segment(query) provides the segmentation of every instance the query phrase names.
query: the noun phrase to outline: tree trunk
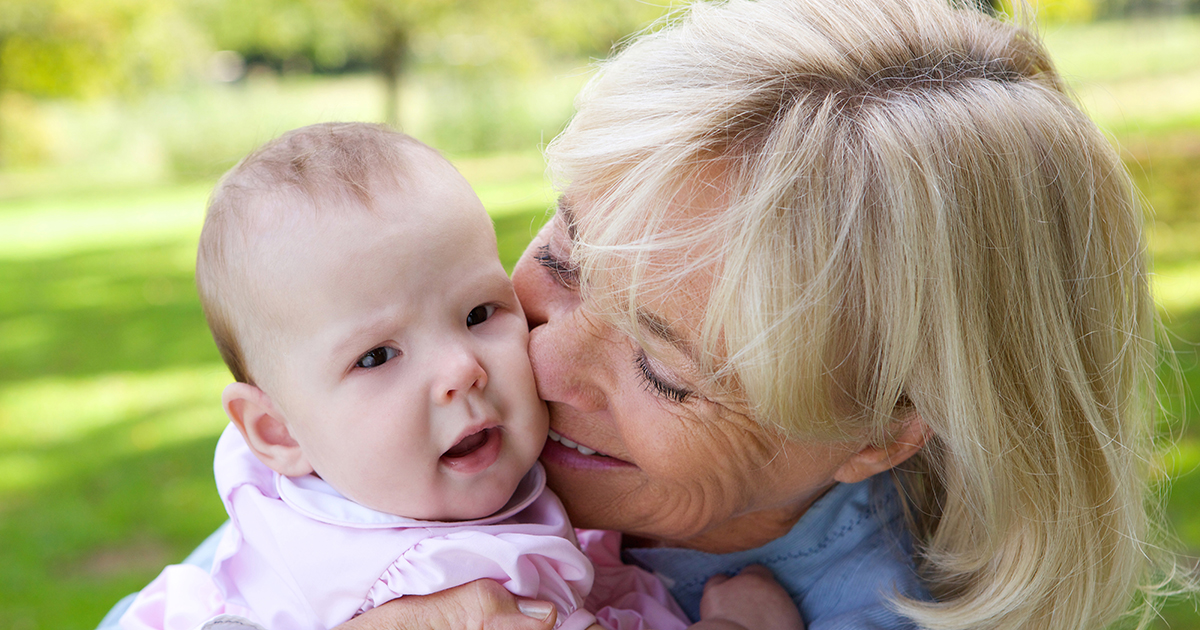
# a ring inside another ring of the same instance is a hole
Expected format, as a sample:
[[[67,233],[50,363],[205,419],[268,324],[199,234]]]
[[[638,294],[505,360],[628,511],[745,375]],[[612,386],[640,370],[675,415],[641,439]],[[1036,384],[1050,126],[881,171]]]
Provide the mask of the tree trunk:
[[[405,68],[408,44],[408,35],[403,25],[394,22],[390,22],[385,25],[385,38],[383,47],[380,54],[380,66],[385,85],[384,106],[384,119],[387,124],[397,129],[401,127],[399,117],[401,79]]]

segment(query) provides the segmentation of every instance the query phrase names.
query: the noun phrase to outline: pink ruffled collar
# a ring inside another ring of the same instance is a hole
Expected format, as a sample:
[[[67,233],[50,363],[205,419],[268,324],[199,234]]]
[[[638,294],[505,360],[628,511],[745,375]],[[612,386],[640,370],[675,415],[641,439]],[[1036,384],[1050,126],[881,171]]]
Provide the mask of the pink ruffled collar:
[[[275,474],[276,490],[281,499],[294,510],[308,517],[324,523],[363,529],[375,529],[409,527],[455,527],[492,524],[507,519],[529,506],[544,490],[546,481],[544,470],[539,462],[530,471],[520,482],[506,505],[494,514],[478,519],[463,521],[432,521],[408,518],[374,510],[349,500],[322,479],[312,474],[299,477],[291,477]]]

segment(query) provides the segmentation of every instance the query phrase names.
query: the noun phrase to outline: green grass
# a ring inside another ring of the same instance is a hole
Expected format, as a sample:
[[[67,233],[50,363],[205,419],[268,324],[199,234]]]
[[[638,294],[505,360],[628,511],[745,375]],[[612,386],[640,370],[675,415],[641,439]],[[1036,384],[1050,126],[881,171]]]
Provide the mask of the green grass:
[[[128,107],[52,105],[44,119],[65,138],[78,138],[93,157],[61,154],[54,168],[0,174],[0,629],[90,629],[120,596],[140,588],[167,563],[179,560],[226,517],[210,481],[212,448],[224,422],[218,395],[228,379],[206,330],[192,284],[194,245],[211,179],[173,185],[162,159],[208,177],[250,145],[290,126],[324,118],[369,118],[374,87],[353,77],[327,82],[263,83],[196,96],[161,95]],[[1200,26],[1191,21],[1166,26],[1107,24],[1058,28],[1046,37],[1093,114],[1122,141],[1131,169],[1157,214],[1151,237],[1157,297],[1188,395],[1166,401],[1174,417],[1188,419],[1176,447],[1164,456],[1163,467],[1176,476],[1167,511],[1187,550],[1200,557],[1200,422],[1193,392],[1200,392],[1200,144],[1200,52]],[[511,266],[554,200],[542,179],[542,164],[530,137],[529,151],[455,160],[493,214],[504,264]],[[1175,602],[1163,613],[1171,628],[1200,628],[1200,618],[1190,602]],[[548,112],[561,110],[578,81],[574,76],[555,102],[542,105]],[[150,138],[126,137],[134,120],[145,120]],[[413,109],[413,121],[429,115]]]

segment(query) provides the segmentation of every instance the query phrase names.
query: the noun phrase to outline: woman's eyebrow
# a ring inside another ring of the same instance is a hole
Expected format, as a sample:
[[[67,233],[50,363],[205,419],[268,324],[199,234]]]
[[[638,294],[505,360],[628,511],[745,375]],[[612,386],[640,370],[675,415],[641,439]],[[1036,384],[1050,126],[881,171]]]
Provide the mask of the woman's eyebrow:
[[[657,338],[665,342],[685,356],[695,365],[699,365],[699,363],[694,344],[689,341],[675,330],[666,320],[652,313],[643,310],[639,308],[636,314],[639,325]]]
[[[565,196],[559,196],[557,203],[557,213],[565,228],[569,240],[573,243],[577,240],[577,232],[576,219],[570,203]]]

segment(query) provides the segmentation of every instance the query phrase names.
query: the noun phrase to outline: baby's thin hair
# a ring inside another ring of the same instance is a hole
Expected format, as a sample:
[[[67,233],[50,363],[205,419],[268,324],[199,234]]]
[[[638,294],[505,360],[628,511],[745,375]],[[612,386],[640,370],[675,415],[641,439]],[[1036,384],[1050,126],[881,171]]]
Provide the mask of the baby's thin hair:
[[[226,365],[237,382],[254,383],[247,356],[250,339],[246,318],[262,323],[272,319],[255,301],[251,289],[257,261],[249,253],[265,234],[282,229],[288,216],[302,211],[318,216],[332,209],[359,208],[372,213],[376,209],[375,196],[382,191],[398,190],[403,184],[414,150],[424,150],[436,157],[436,152],[413,138],[381,125],[362,123],[323,123],[292,130],[252,152],[222,177],[211,195],[198,247],[196,281],[204,313],[215,342]]]

